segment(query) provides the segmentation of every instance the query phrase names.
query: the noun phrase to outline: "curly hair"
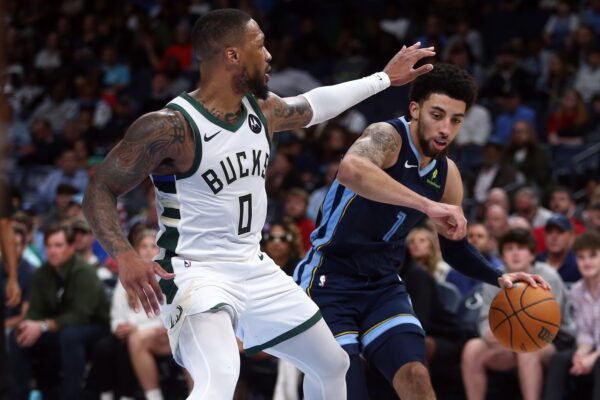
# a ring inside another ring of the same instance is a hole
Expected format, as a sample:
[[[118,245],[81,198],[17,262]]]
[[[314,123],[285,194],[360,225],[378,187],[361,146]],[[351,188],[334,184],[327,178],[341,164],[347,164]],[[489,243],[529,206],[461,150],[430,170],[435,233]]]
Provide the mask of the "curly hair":
[[[453,99],[464,101],[468,109],[474,103],[477,94],[477,90],[474,78],[464,70],[450,64],[444,63],[436,63],[432,71],[418,77],[411,86],[409,96],[409,100],[421,104],[429,98],[431,94],[437,93],[446,95]]]

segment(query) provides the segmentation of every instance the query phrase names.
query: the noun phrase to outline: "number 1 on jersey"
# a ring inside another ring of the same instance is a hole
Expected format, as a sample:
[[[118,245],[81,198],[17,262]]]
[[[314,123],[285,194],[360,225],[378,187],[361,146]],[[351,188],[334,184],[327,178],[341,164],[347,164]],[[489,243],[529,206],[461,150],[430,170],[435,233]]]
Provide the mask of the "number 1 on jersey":
[[[247,194],[239,197],[240,213],[238,228],[238,235],[241,235],[250,232],[251,227],[252,211],[252,198],[251,194]]]

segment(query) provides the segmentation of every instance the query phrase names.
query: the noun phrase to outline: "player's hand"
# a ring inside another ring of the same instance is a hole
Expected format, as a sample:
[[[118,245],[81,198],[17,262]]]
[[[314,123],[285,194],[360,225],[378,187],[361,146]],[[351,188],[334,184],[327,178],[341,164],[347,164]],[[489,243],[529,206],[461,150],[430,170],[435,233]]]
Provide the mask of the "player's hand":
[[[164,298],[160,287],[155,275],[159,275],[160,279],[173,279],[175,274],[166,272],[157,262],[143,260],[135,251],[131,251],[123,254],[117,260],[119,267],[119,278],[123,286],[127,292],[130,306],[135,312],[139,312],[139,304],[141,304],[148,317],[151,318],[160,313],[160,304],[164,304]]]
[[[403,46],[401,50],[389,61],[383,71],[389,76],[392,86],[400,86],[410,82],[417,78],[417,77],[430,71],[434,68],[432,64],[426,64],[415,69],[413,68],[421,59],[434,56],[435,52],[433,47],[431,47],[420,49],[421,43],[418,42],[409,47]]]
[[[424,213],[433,221],[436,226],[436,229],[446,237],[452,240],[461,240],[466,234],[466,230],[467,222],[462,210],[460,207],[448,204],[435,202],[430,202],[425,208]]]
[[[7,280],[6,287],[6,303],[8,307],[14,307],[18,305],[21,299],[21,290],[18,282],[16,278],[12,278]]]
[[[546,282],[544,278],[539,275],[535,274],[530,274],[522,272],[516,272],[512,273],[506,273],[497,279],[500,287],[505,288],[511,288],[515,282],[521,281],[529,284],[534,288],[540,287],[546,290],[550,290],[551,288],[550,284]]]

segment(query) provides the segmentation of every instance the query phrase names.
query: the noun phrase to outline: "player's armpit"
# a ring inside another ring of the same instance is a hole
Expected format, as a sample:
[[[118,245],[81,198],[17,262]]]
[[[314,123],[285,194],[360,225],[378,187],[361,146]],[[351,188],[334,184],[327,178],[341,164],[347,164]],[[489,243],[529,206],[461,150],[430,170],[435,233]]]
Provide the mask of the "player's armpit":
[[[346,154],[356,156],[368,159],[369,161],[383,169],[387,168],[396,163],[402,144],[401,136],[396,131],[394,127],[387,123],[380,122],[369,125],[364,131],[360,138],[355,141]]]
[[[301,128],[306,126],[311,120],[313,116],[313,111],[308,101],[302,96],[282,98],[273,93],[269,93],[269,97],[265,100],[259,102],[260,107],[268,122],[270,134],[281,131]]]

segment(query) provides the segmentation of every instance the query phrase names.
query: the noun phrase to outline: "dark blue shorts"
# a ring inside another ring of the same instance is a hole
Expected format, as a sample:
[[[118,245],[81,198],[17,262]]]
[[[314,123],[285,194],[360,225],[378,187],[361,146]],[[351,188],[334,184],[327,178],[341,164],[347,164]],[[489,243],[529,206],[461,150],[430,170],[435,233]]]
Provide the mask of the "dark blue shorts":
[[[376,280],[342,274],[335,272],[321,272],[317,270],[309,283],[301,282],[306,291],[319,307],[324,318],[338,342],[350,355],[361,353],[367,357],[372,353],[392,335],[399,333],[415,333],[424,337],[425,333],[419,321],[415,316],[404,284],[395,273]],[[409,353],[410,349],[396,349],[400,352],[405,351]]]

